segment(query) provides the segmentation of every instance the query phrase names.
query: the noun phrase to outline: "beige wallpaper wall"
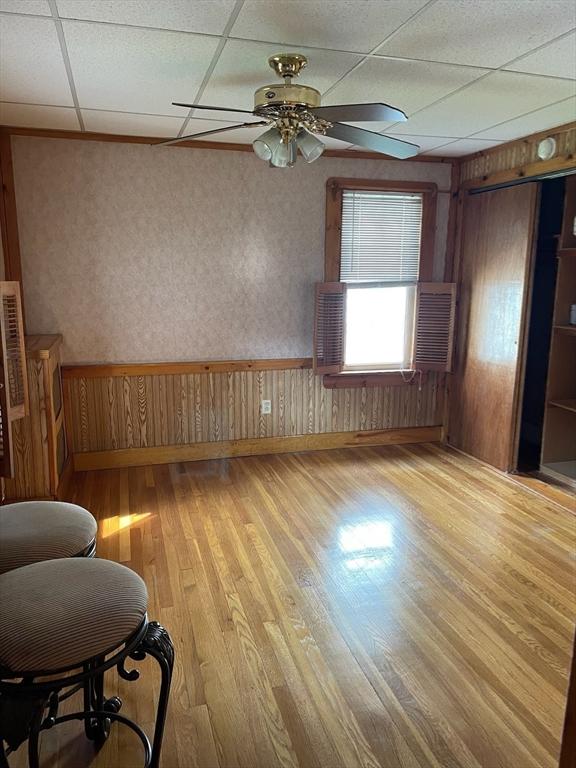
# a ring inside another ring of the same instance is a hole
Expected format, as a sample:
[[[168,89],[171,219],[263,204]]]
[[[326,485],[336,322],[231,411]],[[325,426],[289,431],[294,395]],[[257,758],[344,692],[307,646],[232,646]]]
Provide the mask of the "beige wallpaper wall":
[[[250,153],[151,147],[144,145],[12,137],[28,333],[63,333],[65,362],[122,362],[232,359],[311,356],[314,282],[323,279],[325,181],[332,176],[435,181],[440,188],[436,241],[435,279],[442,279],[445,253],[450,165],[438,164],[324,158],[309,166],[301,162],[290,170],[271,169]]]

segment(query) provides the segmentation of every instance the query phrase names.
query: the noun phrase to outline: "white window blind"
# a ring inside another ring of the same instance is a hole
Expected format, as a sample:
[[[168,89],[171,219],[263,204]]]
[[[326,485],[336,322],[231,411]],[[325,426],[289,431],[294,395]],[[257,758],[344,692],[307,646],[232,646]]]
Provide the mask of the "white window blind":
[[[421,240],[423,198],[421,194],[379,191],[343,190],[342,208],[341,255],[341,282],[416,282],[418,278]]]

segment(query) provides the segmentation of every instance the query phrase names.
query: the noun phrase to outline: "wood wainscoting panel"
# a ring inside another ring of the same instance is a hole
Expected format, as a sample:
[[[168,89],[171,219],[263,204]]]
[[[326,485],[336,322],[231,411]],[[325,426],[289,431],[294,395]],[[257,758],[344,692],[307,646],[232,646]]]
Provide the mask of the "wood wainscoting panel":
[[[246,370],[210,373],[109,376],[73,376],[69,368],[63,379],[69,449],[75,455],[92,452],[194,445],[217,442],[334,433],[342,433],[439,426],[442,422],[444,391],[444,375],[432,372],[420,383],[363,388],[325,389],[321,378],[308,369],[299,367],[282,370]],[[271,415],[261,415],[260,406],[263,399],[271,400]]]
[[[15,421],[11,424],[14,448],[14,477],[5,479],[5,494],[7,499],[14,500],[37,498],[50,498],[52,486],[49,459],[49,402],[43,363],[41,359],[27,359],[27,370],[30,405],[30,413],[23,418]]]
[[[576,121],[568,124],[537,133],[496,146],[488,150],[482,151],[459,159],[460,173],[460,182],[465,187],[477,188],[511,182],[556,172],[569,171],[576,168]],[[555,156],[548,160],[541,160],[538,156],[538,145],[541,140],[548,137],[554,138],[557,144]]]

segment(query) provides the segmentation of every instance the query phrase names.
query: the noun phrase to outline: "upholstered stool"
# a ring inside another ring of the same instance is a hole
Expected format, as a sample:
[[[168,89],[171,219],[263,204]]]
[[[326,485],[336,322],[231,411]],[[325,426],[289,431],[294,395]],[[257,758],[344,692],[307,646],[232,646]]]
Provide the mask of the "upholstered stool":
[[[97,528],[96,520],[88,511],[77,505],[56,501],[34,501],[11,504],[0,507],[0,575],[16,568],[51,559],[70,557],[93,557],[95,552],[95,540]]]
[[[158,767],[173,664],[173,647],[167,631],[157,623],[147,620],[147,589],[141,578],[125,566],[103,559],[67,558],[35,563],[0,575],[0,766],[7,766],[6,755],[28,738],[28,759],[30,768],[39,768],[38,743],[40,731],[70,720],[83,720],[87,737],[98,742],[106,740],[112,722],[118,721],[130,727],[140,738],[144,748],[146,768]],[[137,680],[139,673],[124,667],[127,658],[141,660],[148,654],[156,658],[161,668],[162,678],[152,747],[143,730],[134,722],[119,714],[121,701],[118,697],[104,698],[104,672],[115,665],[122,679]],[[58,717],[59,702],[81,689],[84,693],[84,710]]]

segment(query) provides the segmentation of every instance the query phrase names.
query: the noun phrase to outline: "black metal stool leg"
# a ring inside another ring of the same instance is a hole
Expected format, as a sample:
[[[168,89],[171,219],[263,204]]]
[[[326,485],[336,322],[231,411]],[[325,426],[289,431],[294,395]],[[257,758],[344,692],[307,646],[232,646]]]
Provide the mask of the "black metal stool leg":
[[[84,672],[92,673],[84,682],[84,712],[107,712],[116,714],[121,710],[122,702],[118,695],[106,700],[104,693],[104,671],[100,671],[105,661],[104,657],[96,657],[84,665]],[[109,737],[111,723],[111,718],[100,715],[84,718],[85,733],[88,738],[100,745]]]
[[[149,768],[158,768],[160,760],[161,749],[168,704],[174,659],[174,648],[169,634],[165,628],[157,622],[149,622],[144,638],[139,647],[131,656],[136,659],[141,658],[147,654],[153,656],[157,661],[161,669],[161,685],[156,717],[151,759]]]
[[[85,680],[83,686],[83,703],[84,711],[90,711],[94,708],[94,679],[89,675]],[[88,739],[92,740],[96,739],[94,719],[89,718],[84,719],[84,726],[85,734]],[[83,665],[83,669],[85,673],[89,673],[91,669],[91,664],[90,662]]]
[[[0,768],[10,768],[8,762],[5,750],[4,741],[5,740],[0,740]]]
[[[31,724],[28,740],[28,768],[40,768],[39,755],[39,739],[42,723],[44,711],[42,708],[38,708],[35,714]]]
[[[139,738],[144,750],[144,768],[159,768],[161,750],[168,705],[174,660],[174,648],[167,630],[157,622],[148,622],[145,617],[139,628],[113,655],[93,657],[76,667],[60,671],[73,673],[56,679],[49,672],[37,673],[45,677],[50,675],[50,679],[25,679],[20,682],[14,682],[22,674],[12,673],[12,679],[0,680],[0,696],[22,713],[15,729],[9,729],[9,736],[0,742],[0,768],[9,768],[4,748],[4,741],[15,749],[28,737],[28,768],[40,768],[39,751],[39,736],[41,731],[69,721],[84,720],[85,734],[99,745],[107,739],[112,722],[119,722],[130,728]],[[124,666],[126,659],[142,660],[148,655],[153,656],[161,668],[161,682],[152,747],[146,734],[140,726],[119,713],[122,703],[119,697],[104,698],[104,675],[107,670],[116,667],[120,677],[134,682],[139,676],[138,669],[126,670]],[[59,704],[82,690],[84,707],[82,711],[58,716]]]

